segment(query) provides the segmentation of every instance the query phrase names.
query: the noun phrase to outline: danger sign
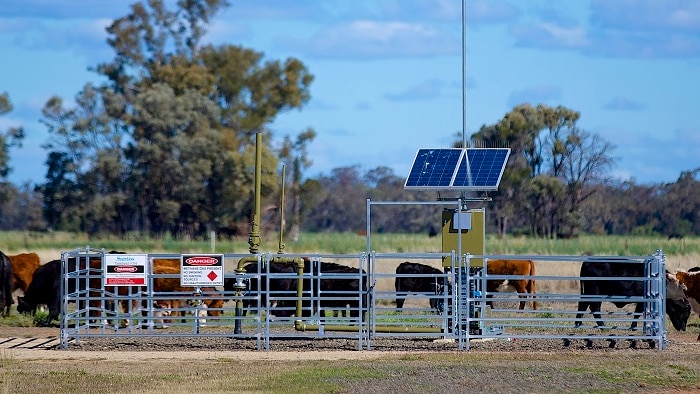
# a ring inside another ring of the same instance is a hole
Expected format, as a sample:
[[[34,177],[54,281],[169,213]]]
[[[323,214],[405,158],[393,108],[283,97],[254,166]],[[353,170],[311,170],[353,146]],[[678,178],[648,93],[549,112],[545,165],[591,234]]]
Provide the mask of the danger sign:
[[[146,272],[147,254],[104,254],[104,277],[103,286],[133,286],[146,284]]]
[[[223,263],[225,257],[221,254],[193,254],[183,255],[181,259],[181,286],[193,286],[197,287],[204,286],[223,286],[224,278]]]

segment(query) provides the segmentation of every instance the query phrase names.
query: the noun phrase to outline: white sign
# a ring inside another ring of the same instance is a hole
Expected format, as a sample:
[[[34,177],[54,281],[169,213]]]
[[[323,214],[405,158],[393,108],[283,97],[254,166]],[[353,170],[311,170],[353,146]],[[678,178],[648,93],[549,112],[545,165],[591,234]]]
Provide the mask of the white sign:
[[[181,260],[181,273],[180,282],[183,287],[187,286],[206,287],[223,286],[224,280],[224,273],[223,269],[224,257],[221,253],[217,255],[211,254],[191,254],[185,255],[183,254]]]
[[[146,272],[147,254],[104,254],[104,268],[103,286],[142,286],[146,285]]]

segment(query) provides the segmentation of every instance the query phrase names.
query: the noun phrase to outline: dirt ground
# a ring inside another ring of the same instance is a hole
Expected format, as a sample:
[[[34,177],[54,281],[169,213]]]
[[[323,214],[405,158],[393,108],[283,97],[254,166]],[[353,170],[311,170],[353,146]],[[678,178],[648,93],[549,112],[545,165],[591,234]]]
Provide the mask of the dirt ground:
[[[245,358],[255,360],[290,360],[370,359],[391,354],[430,352],[445,350],[456,350],[456,346],[424,345],[425,341],[419,341],[414,345],[400,342],[404,340],[373,341],[373,349],[358,351],[356,341],[346,341],[334,351],[333,339],[327,346],[316,344],[306,345],[298,343],[311,342],[323,342],[318,340],[283,341],[272,339],[272,344],[283,343],[279,346],[272,346],[270,351],[259,351],[249,346],[223,348],[219,345],[208,346],[207,341],[215,341],[211,338],[204,338],[200,341],[188,339],[185,345],[181,339],[173,339],[173,345],[166,339],[159,338],[141,339],[117,338],[104,340],[90,338],[86,342],[95,342],[81,345],[70,345],[67,350],[61,349],[42,350],[32,349],[11,349],[14,358],[47,358],[53,359],[72,358],[90,359],[94,356],[101,359],[120,360],[158,358],[184,359],[201,357],[202,353],[214,352],[221,358],[225,352],[231,355],[245,352]],[[513,352],[524,351],[536,353],[565,352],[579,351],[592,352],[598,349],[605,349],[606,355],[609,351],[622,353],[629,351],[671,354],[678,358],[700,360],[700,342],[698,338],[698,327],[690,327],[685,333],[669,329],[667,348],[663,350],[652,349],[646,344],[639,345],[637,349],[629,349],[629,344],[625,341],[618,341],[614,349],[608,349],[609,343],[603,340],[595,341],[592,349],[587,348],[582,340],[567,347],[559,340],[542,340],[532,339],[481,341],[473,342],[465,352],[509,351]],[[1,326],[0,331],[0,338],[12,337],[21,338],[59,338],[59,328],[37,327],[13,327]]]
[[[67,373],[76,378],[76,389],[54,386],[43,386],[37,382],[11,383],[5,392],[83,392],[93,379],[103,376],[112,376],[116,362],[123,375],[138,376],[140,380],[162,379],[164,366],[169,371],[179,371],[176,383],[163,382],[158,389],[144,390],[142,385],[118,387],[121,393],[147,393],[151,392],[188,393],[194,390],[209,392],[302,392],[306,394],[325,392],[344,393],[483,393],[560,393],[583,392],[648,393],[700,393],[700,343],[696,341],[700,327],[694,326],[687,332],[669,331],[668,346],[666,350],[651,349],[645,344],[634,350],[621,340],[614,349],[608,349],[606,341],[597,341],[592,349],[578,343],[565,348],[559,340],[496,340],[472,344],[469,351],[460,351],[432,344],[406,345],[394,343],[359,352],[354,344],[336,349],[333,345],[323,346],[324,340],[294,345],[294,341],[281,341],[284,345],[277,350],[263,351],[208,345],[195,339],[175,340],[179,345],[164,345],[152,337],[137,343],[125,338],[96,341],[96,345],[70,346],[68,350],[0,349],[1,359],[20,362],[4,370],[0,361],[0,378],[33,372],[37,377],[47,373],[59,376]],[[270,388],[268,379],[240,382],[236,381],[246,374],[274,377],[282,372],[306,368],[328,368],[328,375],[321,380],[333,383],[335,388],[326,390],[318,387],[316,381],[310,382],[310,388],[299,382],[299,387]],[[55,328],[0,327],[0,337],[58,337],[60,331]],[[212,375],[205,359],[229,372]],[[237,385],[237,390],[206,385],[214,377],[220,386]],[[353,373],[369,377],[361,379],[354,378]]]

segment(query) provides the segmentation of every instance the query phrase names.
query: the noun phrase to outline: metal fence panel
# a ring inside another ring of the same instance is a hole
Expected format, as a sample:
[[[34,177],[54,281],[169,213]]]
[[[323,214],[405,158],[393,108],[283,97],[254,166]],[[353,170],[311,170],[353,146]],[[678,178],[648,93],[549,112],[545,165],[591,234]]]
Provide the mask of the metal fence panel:
[[[159,291],[155,281],[178,280],[178,274],[155,274],[152,269],[155,259],[180,259],[178,254],[149,254],[148,284],[144,286],[106,287],[102,284],[104,251],[87,248],[62,253],[61,278],[61,345],[97,337],[221,337],[255,340],[257,350],[269,350],[272,343],[290,338],[304,340],[339,338],[355,341],[358,350],[372,349],[372,342],[384,338],[454,342],[457,349],[468,349],[473,341],[498,340],[558,339],[562,342],[604,340],[651,341],[663,350],[666,339],[665,302],[665,257],[660,251],[650,256],[629,256],[624,259],[645,263],[645,276],[623,280],[644,282],[644,294],[622,296],[580,294],[581,280],[620,281],[619,277],[580,277],[578,270],[586,256],[528,256],[490,255],[478,256],[437,253],[360,253],[355,255],[225,254],[225,288],[214,291]],[[533,274],[488,273],[488,263],[497,259],[520,261],[533,260],[538,270]],[[441,268],[443,273],[396,274],[395,267],[403,261],[414,261]],[[495,281],[535,281],[537,288],[533,293],[507,291],[505,286],[496,290],[489,287]],[[397,292],[393,283],[406,277],[426,281],[433,287],[422,291]],[[578,311],[581,301],[602,303],[601,313],[606,326],[599,327],[589,311]],[[614,307],[615,302],[644,304],[641,314]],[[469,266],[471,258],[484,258],[485,268]],[[396,307],[397,298],[406,302],[400,312]],[[628,330],[632,322],[638,322],[640,329]],[[159,306],[168,303],[170,316]],[[449,267],[443,269],[442,260],[452,261]],[[521,301],[528,303],[520,309]]]

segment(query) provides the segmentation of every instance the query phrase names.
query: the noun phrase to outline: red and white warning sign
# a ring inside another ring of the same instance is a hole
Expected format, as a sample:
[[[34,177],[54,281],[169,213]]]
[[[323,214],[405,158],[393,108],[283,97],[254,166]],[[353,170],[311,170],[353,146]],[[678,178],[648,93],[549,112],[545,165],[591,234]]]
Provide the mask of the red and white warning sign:
[[[181,258],[181,276],[180,278],[181,286],[223,286],[224,280],[224,256],[221,254],[183,254]]]
[[[125,286],[146,285],[146,273],[145,269],[147,261],[147,254],[104,254],[104,277],[103,286]]]

